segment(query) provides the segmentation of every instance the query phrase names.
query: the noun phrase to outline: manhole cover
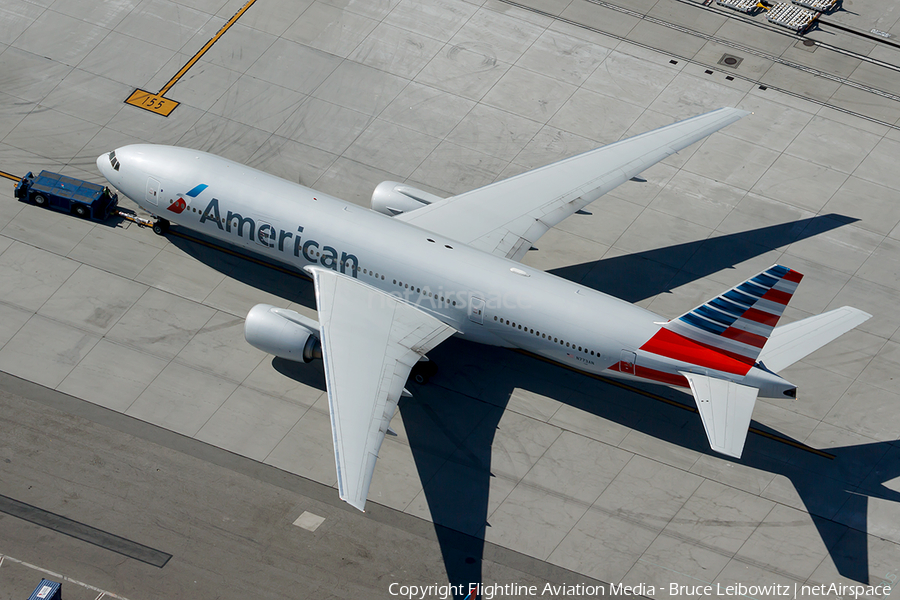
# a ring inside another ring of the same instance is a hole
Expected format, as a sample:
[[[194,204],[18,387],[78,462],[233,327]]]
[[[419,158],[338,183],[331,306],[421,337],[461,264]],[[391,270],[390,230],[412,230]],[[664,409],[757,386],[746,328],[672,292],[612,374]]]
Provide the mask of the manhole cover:
[[[809,39],[806,39],[802,42],[804,46],[810,47],[815,45],[817,43],[813,40]]]
[[[726,66],[732,68],[737,68],[741,63],[743,59],[739,57],[728,54],[723,54],[723,56],[719,59],[718,64]]]

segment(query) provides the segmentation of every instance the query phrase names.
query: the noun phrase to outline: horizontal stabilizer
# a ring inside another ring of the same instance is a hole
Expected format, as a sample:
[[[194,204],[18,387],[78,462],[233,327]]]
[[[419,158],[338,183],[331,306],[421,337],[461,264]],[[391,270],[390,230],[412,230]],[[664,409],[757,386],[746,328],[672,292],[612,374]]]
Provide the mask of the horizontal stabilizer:
[[[742,385],[728,381],[694,373],[682,372],[681,374],[688,379],[711,449],[717,452],[737,458],[741,457],[755,403],[759,389]]]
[[[803,358],[869,319],[871,315],[853,307],[844,307],[775,328],[758,358],[770,371],[778,372]]]

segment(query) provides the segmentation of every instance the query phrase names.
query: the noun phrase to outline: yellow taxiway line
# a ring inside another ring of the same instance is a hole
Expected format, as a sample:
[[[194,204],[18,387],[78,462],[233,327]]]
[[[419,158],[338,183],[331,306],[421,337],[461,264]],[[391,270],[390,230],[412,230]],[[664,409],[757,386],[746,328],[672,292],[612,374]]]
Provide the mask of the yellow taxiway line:
[[[126,103],[162,116],[168,117],[180,102],[163,97],[224,34],[257,0],[248,0],[241,9],[236,12],[208,42],[163,86],[159,92],[155,93],[137,89],[124,101]]]

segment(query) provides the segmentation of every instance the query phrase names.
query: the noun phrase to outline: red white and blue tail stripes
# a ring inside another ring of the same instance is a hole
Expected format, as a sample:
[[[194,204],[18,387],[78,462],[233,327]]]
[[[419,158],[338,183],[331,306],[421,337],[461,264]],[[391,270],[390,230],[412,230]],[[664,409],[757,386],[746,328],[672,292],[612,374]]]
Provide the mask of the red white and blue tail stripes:
[[[708,348],[715,350],[748,365],[754,364],[802,278],[802,274],[780,265],[775,265],[761,273],[704,304],[667,323],[663,328]]]

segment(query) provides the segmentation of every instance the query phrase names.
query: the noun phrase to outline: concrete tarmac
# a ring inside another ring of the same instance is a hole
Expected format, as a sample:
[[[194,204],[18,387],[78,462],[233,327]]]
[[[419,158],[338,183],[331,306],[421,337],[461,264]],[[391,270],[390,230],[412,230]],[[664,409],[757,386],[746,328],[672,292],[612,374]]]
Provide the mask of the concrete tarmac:
[[[873,314],[873,319],[783,372],[801,390],[794,401],[759,400],[744,457],[732,462],[710,452],[691,397],[681,389],[620,387],[515,353],[450,340],[431,353],[442,371],[401,405],[380,455],[366,515],[347,509],[338,501],[322,367],[273,360],[243,342],[242,319],[251,306],[264,301],[315,315],[312,286],[305,280],[172,232],[163,238],[121,219],[98,224],[14,201],[11,184],[0,187],[0,490],[9,508],[68,528],[70,535],[0,512],[0,598],[24,597],[42,576],[24,562],[80,582],[65,588],[88,598],[96,588],[126,598],[288,596],[389,597],[389,583],[622,583],[649,597],[671,597],[671,585],[810,585],[891,581],[900,573],[898,394],[900,218],[900,14],[886,0],[846,1],[803,39],[764,20],[685,0],[470,2],[459,0],[359,2],[257,0],[222,34],[222,27],[246,4],[240,0],[10,0],[0,7],[0,171],[15,177],[44,168],[101,183],[93,162],[99,154],[134,141],[173,144],[211,151],[365,206],[379,181],[397,180],[446,197],[719,106],[739,106],[755,114],[666,160],[548,232],[524,262],[674,317],[778,261],[806,274],[785,315],[790,321],[848,304]],[[170,108],[168,117],[125,102],[138,88]],[[314,532],[292,524],[305,512],[325,519]],[[217,41],[189,68],[191,58],[213,36]],[[676,596],[699,598],[696,587]]]

